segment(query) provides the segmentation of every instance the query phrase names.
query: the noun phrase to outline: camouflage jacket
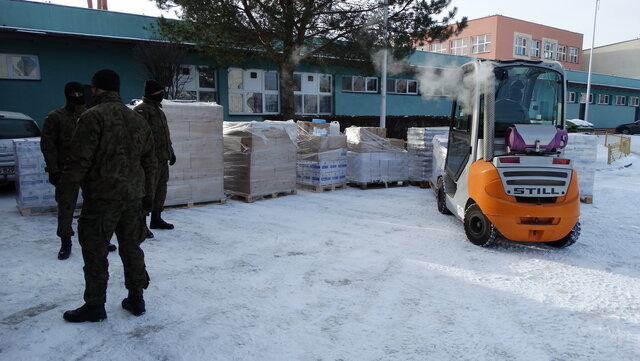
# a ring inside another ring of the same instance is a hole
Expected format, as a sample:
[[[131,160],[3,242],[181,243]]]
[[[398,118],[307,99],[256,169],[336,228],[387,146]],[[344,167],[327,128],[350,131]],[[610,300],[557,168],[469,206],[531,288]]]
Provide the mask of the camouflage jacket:
[[[170,133],[166,117],[159,103],[145,97],[142,103],[135,107],[134,110],[145,118],[152,130],[155,143],[155,153],[158,161],[168,161],[174,153],[170,137]]]
[[[129,200],[146,197],[152,197],[155,187],[155,173],[157,165],[155,159],[153,138],[150,128],[143,118],[125,106],[117,92],[105,92],[95,97],[95,105],[82,114],[71,143],[71,153],[62,176],[62,183],[81,184],[84,198],[91,199],[104,199]]]
[[[49,113],[44,121],[41,137],[41,149],[47,166],[45,170],[50,173],[61,172],[63,169],[63,164],[70,153],[70,144],[80,116],[86,109],[84,105],[80,105],[66,104],[66,105]]]

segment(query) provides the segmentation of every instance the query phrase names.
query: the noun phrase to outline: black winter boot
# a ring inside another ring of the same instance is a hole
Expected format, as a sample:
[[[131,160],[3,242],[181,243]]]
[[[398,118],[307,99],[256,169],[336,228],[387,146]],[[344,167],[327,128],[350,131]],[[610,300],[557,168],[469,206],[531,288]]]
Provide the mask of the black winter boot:
[[[151,214],[150,228],[153,229],[164,229],[169,230],[174,228],[173,224],[170,224],[164,221],[161,217],[161,211],[153,211]]]
[[[128,311],[136,316],[140,316],[146,312],[144,299],[143,298],[143,291],[134,291],[130,290],[127,298],[122,299],[122,308]]]
[[[149,239],[154,238],[154,235],[147,226],[147,216],[144,217],[144,221],[146,232],[146,237],[144,238]]]
[[[58,259],[61,260],[68,259],[70,255],[72,246],[71,237],[61,237],[61,247],[58,253]]]
[[[105,320],[107,317],[105,309],[103,304],[99,305],[91,305],[85,304],[77,309],[64,312],[63,317],[66,321],[75,323],[91,321],[89,322],[99,322]]]

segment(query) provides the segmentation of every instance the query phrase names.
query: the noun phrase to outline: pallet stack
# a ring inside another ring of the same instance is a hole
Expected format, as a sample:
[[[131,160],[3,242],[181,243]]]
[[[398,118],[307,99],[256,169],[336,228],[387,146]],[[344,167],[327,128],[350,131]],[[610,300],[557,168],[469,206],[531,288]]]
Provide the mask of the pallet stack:
[[[382,184],[387,185],[391,183],[404,184],[408,179],[408,154],[404,147],[404,140],[386,139],[386,129],[371,127],[352,127],[346,128],[348,151],[347,156],[348,160],[347,177],[349,183],[363,187],[372,184]]]
[[[224,138],[224,187],[226,192],[234,196],[238,196],[248,202],[258,199],[283,194],[296,194],[296,124],[291,122],[263,121],[265,122],[224,122],[223,128]]]
[[[15,182],[17,190],[16,200],[19,212],[24,216],[53,212],[57,212],[57,203],[55,199],[55,187],[50,184],[48,180],[48,175],[44,169],[46,165],[44,158],[41,151],[39,138],[26,138],[13,140],[14,148],[16,178]],[[79,195],[79,204],[82,200],[81,195]]]
[[[421,185],[427,183],[430,179],[432,175],[433,159],[433,145],[432,140],[435,135],[444,134],[448,134],[448,128],[417,128],[413,127],[408,129],[407,136],[407,147],[409,159],[409,181],[417,183]]]
[[[345,135],[338,135],[318,134],[314,130],[314,123],[297,121],[298,128],[297,149],[297,179],[298,187],[304,189],[319,192],[343,187],[346,183],[347,179],[347,141]],[[323,126],[329,124],[319,124]]]
[[[167,118],[173,147],[177,160],[176,164],[170,167],[170,174],[165,205],[169,206],[178,205],[190,205],[210,202],[223,203],[227,200],[224,191],[224,179],[223,107],[214,103],[184,103],[165,101],[162,106]]]
[[[596,163],[597,155],[598,139],[597,135],[580,133],[570,133],[565,152],[565,157],[571,159],[574,171],[578,173],[578,181],[580,192],[580,200],[586,203],[592,203],[593,199],[593,193],[595,178]]]

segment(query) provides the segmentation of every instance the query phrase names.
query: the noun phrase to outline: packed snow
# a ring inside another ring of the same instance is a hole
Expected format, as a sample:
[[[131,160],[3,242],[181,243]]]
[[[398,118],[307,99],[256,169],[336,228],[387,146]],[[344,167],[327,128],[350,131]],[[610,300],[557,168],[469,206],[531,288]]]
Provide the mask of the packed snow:
[[[136,318],[119,306],[125,294],[121,261],[116,253],[111,253],[106,322],[74,324],[63,321],[62,312],[81,306],[84,286],[81,252],[76,237],[70,260],[57,261],[56,216],[50,215],[23,217],[16,210],[13,188],[4,186],[0,191],[0,360],[487,360],[640,360],[640,227],[637,208],[640,203],[640,136],[633,136],[633,154],[607,166],[605,147],[600,148],[592,204],[581,204],[582,236],[576,244],[560,250],[538,245],[502,241],[490,248],[480,248],[467,241],[460,220],[437,213],[432,190],[413,187],[363,190],[352,188],[322,193],[300,191],[294,195],[248,203],[232,200],[226,203],[165,211],[164,218],[177,226],[173,231],[155,231],[156,238],[143,242],[151,284],[145,294],[147,313]]]

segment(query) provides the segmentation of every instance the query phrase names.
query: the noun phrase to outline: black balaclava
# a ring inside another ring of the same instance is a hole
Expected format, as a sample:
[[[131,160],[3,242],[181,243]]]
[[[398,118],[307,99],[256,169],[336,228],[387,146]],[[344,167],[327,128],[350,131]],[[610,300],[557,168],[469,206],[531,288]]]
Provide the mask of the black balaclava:
[[[120,88],[120,79],[117,73],[110,69],[102,69],[94,74],[92,81],[92,86],[106,91],[112,91],[119,92]]]
[[[164,95],[163,86],[159,83],[154,80],[149,79],[145,81],[144,88],[144,96],[147,98],[157,102],[162,102]],[[157,92],[162,91],[157,94],[152,94]]]
[[[79,105],[85,105],[84,90],[83,85],[77,82],[69,82],[65,85],[64,92],[65,96],[68,104]],[[78,97],[70,95],[73,93],[81,93],[81,95]]]

